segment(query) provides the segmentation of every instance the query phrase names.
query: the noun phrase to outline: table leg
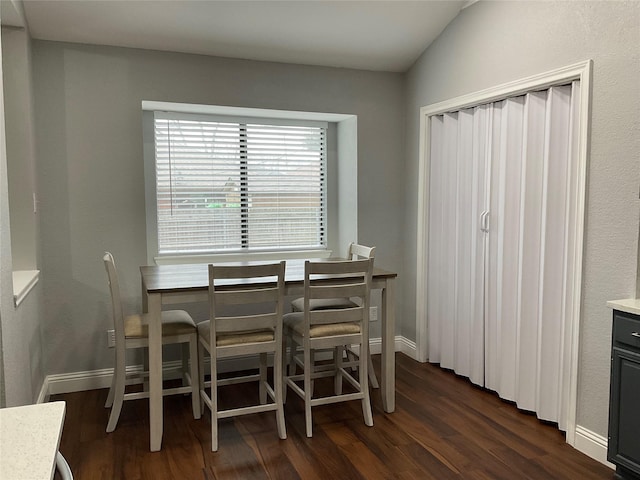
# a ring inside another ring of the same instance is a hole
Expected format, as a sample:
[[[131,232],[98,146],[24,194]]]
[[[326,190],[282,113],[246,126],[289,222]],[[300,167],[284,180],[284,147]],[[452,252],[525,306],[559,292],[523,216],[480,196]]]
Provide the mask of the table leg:
[[[388,278],[385,287],[382,291],[382,318],[381,320],[382,336],[381,381],[380,382],[383,407],[385,411],[389,413],[394,412],[395,408],[395,278]]]
[[[161,295],[156,293],[148,295],[149,321],[149,381],[150,451],[159,451],[161,447],[163,431],[163,407],[162,384],[162,340],[161,311]]]

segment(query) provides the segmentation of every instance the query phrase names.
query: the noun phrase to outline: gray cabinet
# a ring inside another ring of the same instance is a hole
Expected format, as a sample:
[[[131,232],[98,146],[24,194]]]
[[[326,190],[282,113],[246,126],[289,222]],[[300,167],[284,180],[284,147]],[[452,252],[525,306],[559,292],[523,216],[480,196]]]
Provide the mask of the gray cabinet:
[[[611,372],[610,406],[609,419],[608,460],[616,465],[616,478],[640,480],[640,316],[620,311],[614,309],[613,316],[613,324]]]

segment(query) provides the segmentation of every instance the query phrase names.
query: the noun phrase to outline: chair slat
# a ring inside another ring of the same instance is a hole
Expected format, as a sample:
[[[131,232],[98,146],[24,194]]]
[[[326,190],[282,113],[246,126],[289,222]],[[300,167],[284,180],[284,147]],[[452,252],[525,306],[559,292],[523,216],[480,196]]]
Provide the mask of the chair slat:
[[[355,283],[357,284],[337,285],[330,285],[310,286],[309,293],[309,298],[312,299],[341,298],[360,297],[366,292],[367,285],[364,283]]]
[[[365,259],[363,260],[337,261],[315,262],[306,262],[305,267],[310,275],[321,274],[325,274],[335,276],[355,273],[366,272],[369,264],[369,259]]]
[[[355,308],[351,308],[327,310],[319,310],[311,311],[309,315],[311,325],[342,323],[350,323],[363,321],[365,314],[364,308],[360,307]]]
[[[252,330],[269,329],[274,328],[279,320],[277,313],[270,313],[268,314],[261,314],[244,316],[224,317],[218,317],[215,322],[215,328],[217,333],[224,333],[248,331]]]
[[[276,284],[276,286],[272,288],[261,288],[237,290],[215,290],[215,300],[218,305],[236,305],[253,304],[277,301],[279,296],[279,290]]]

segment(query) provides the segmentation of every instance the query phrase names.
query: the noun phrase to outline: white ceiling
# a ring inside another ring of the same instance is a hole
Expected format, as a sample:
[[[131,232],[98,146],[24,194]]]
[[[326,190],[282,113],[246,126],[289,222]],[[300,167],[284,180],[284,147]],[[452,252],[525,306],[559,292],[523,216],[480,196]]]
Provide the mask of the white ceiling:
[[[406,71],[424,50],[444,29],[462,8],[476,0],[416,1],[384,1],[308,0],[286,1],[264,0],[260,1],[146,0],[82,0],[26,0],[22,3],[31,37],[38,39],[152,49],[279,62],[401,72]],[[8,0],[15,5],[20,0]],[[1,11],[4,18],[6,9]]]

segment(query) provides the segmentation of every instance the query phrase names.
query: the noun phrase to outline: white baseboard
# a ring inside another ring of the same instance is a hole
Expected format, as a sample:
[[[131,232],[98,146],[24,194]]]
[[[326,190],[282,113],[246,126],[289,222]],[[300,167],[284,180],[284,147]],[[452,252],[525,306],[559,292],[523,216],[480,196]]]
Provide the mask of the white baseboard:
[[[46,376],[36,403],[48,402],[50,395],[77,392],[87,390],[109,388],[113,373],[113,369],[96,370],[76,372]],[[607,461],[607,438],[593,432],[581,426],[576,427],[574,448],[592,458],[615,470],[615,466]],[[219,365],[219,372],[253,369],[257,367],[257,358],[237,358],[222,360]],[[395,351],[402,353],[417,361],[417,350],[416,343],[402,336],[395,336]],[[176,372],[182,366],[180,361],[164,362],[163,367],[165,378],[180,377]],[[370,350],[372,354],[381,354],[381,338],[370,339]],[[138,373],[142,371],[142,365],[127,366],[127,373]]]
[[[575,441],[574,448],[588,456],[613,469],[615,469],[615,465],[607,461],[607,451],[608,439],[585,428],[578,425],[575,432]]]
[[[113,368],[49,375],[45,378],[36,403],[43,403],[49,400],[50,395],[69,393],[97,389],[109,388],[112,379]],[[257,367],[257,357],[245,358],[224,359],[219,362],[219,372],[246,370]],[[401,336],[395,336],[395,351],[399,351],[415,358],[416,347],[414,343]],[[181,361],[173,361],[163,363],[164,378],[178,378],[175,372],[181,365]],[[371,354],[381,354],[381,338],[370,339]],[[127,366],[127,373],[142,373],[142,365]],[[209,367],[205,359],[205,368]]]
[[[395,341],[395,350],[400,352],[404,354],[417,361],[418,361],[417,347],[415,342],[408,339],[402,336],[396,336]]]

